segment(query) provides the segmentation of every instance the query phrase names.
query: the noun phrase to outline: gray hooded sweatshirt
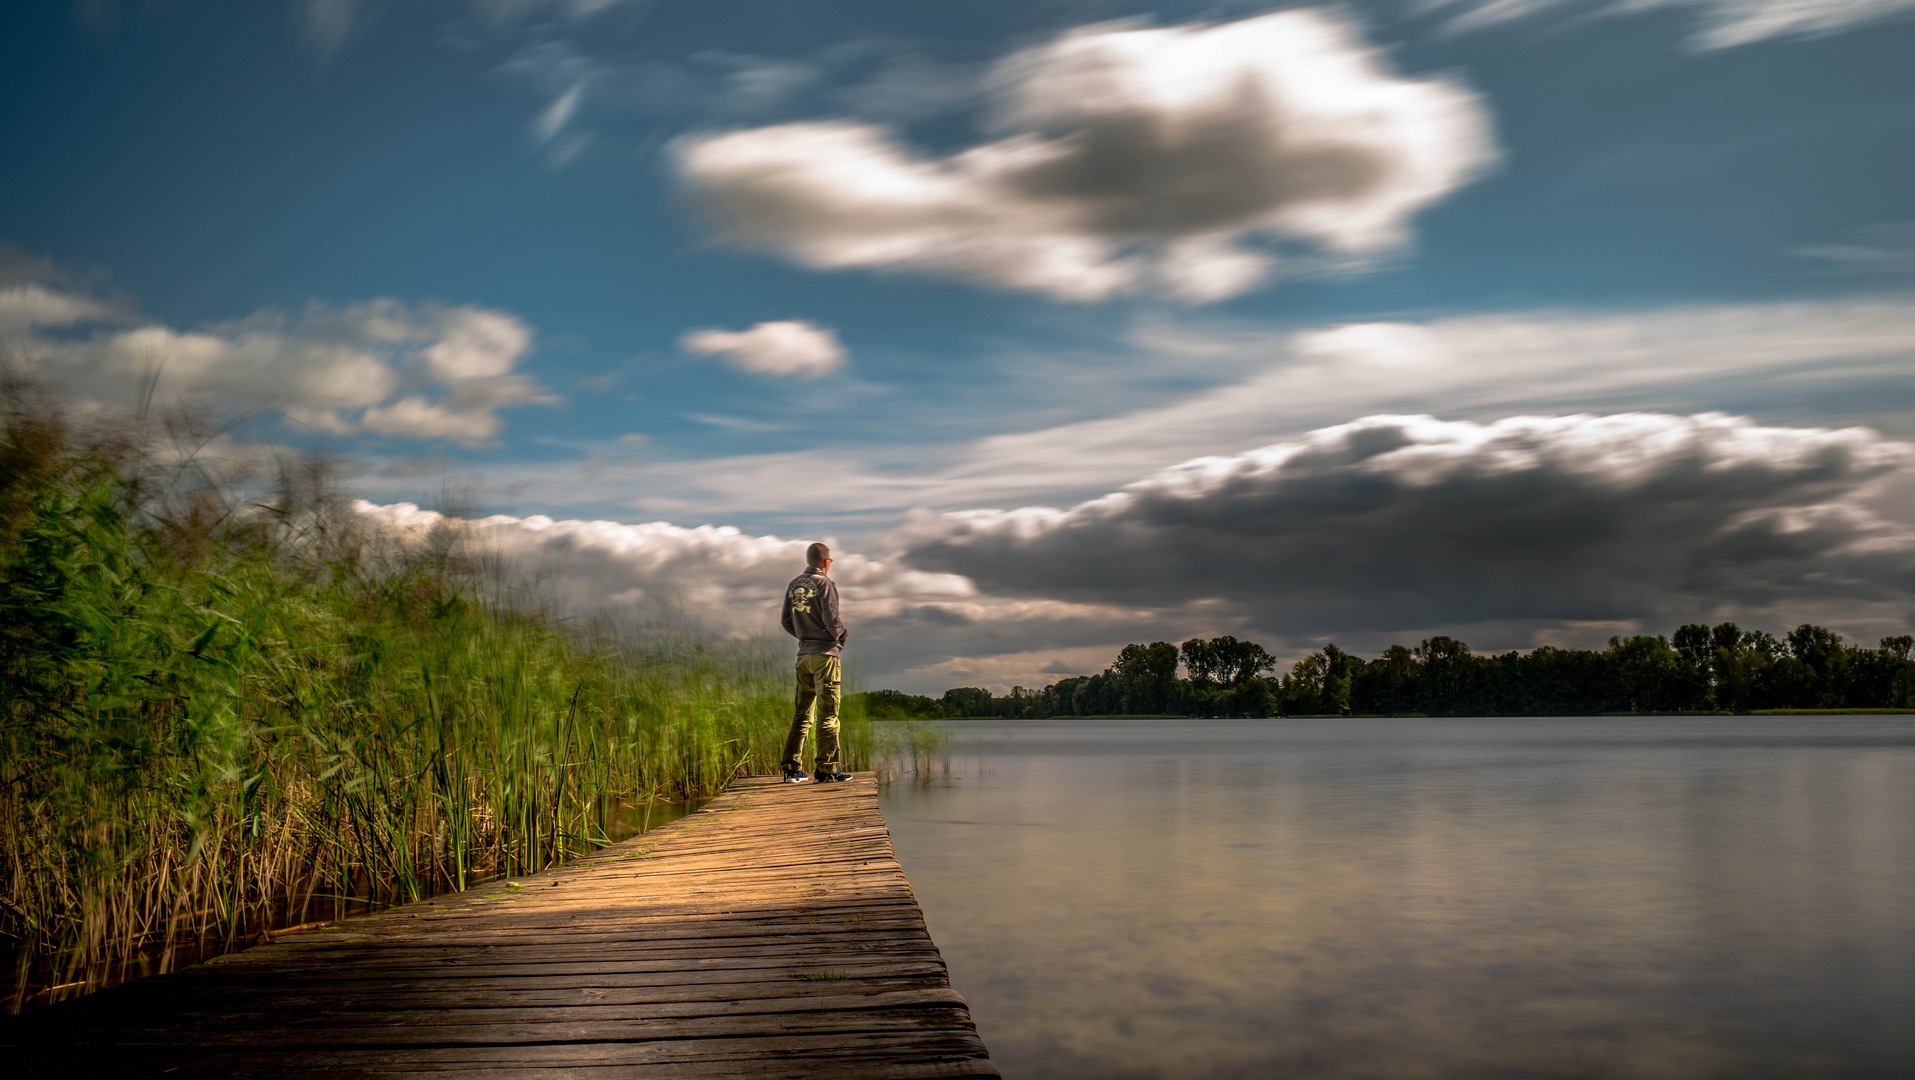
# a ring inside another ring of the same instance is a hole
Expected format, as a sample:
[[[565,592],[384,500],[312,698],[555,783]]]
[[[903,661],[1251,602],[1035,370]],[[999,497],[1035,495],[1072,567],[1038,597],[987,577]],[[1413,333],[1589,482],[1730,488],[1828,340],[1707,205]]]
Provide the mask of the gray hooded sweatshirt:
[[[798,655],[839,655],[849,635],[840,618],[839,597],[836,585],[819,569],[809,568],[787,586],[780,623],[786,631],[799,639]]]

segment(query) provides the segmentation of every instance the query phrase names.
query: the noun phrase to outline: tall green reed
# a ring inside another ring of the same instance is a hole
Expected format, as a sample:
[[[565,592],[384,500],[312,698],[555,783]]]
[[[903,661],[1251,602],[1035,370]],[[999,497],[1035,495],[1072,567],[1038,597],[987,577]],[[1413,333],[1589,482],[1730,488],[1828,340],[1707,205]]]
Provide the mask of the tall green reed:
[[[260,930],[341,915],[351,901],[406,902],[495,875],[533,872],[602,845],[620,805],[708,797],[741,771],[774,771],[788,713],[789,659],[761,644],[601,619],[573,626],[486,585],[482,558],[448,525],[421,541],[371,532],[312,461],[284,461],[265,479],[222,474],[139,428],[132,437],[82,439],[53,411],[10,384],[0,404],[0,924],[14,961],[8,1009],[15,1012],[250,940]],[[845,743],[855,768],[872,762],[873,726],[851,717]]]

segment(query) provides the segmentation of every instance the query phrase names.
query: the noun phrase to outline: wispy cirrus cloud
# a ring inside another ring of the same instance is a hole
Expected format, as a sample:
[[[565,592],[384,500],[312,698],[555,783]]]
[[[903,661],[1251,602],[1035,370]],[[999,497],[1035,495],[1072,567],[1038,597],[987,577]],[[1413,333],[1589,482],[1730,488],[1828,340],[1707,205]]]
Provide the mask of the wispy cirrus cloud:
[[[658,0],[433,0],[432,4],[443,16],[465,16],[494,34],[510,34],[541,23],[576,26],[619,11],[642,17]],[[391,5],[391,0],[292,0],[289,7],[290,22],[299,41],[323,62],[372,28]],[[117,23],[119,0],[88,0],[76,6],[76,14],[91,23],[101,22],[100,12],[110,9]]]
[[[1497,159],[1486,106],[1454,79],[1402,77],[1352,23],[1327,11],[1303,8],[1225,24],[1154,28],[1127,22],[1084,27],[1003,59],[985,82],[994,89],[995,139],[944,157],[913,150],[889,127],[852,120],[810,121],[685,138],[678,146],[677,169],[688,194],[723,240],[774,252],[816,269],[907,269],[1084,302],[1145,289],[1201,303],[1243,293],[1282,268],[1281,242],[1307,248],[1302,265],[1351,267],[1406,244],[1413,215],[1475,177]]]
[[[1694,13],[1695,23],[1688,42],[1698,51],[1714,51],[1779,39],[1799,39],[1821,37],[1880,22],[1915,16],[1915,0],[1594,0],[1429,0],[1420,10],[1446,13],[1445,29],[1452,33],[1467,33],[1510,22],[1549,16],[1620,16],[1662,9],[1685,9]]]
[[[641,15],[656,5],[659,0],[464,0],[463,6],[474,16],[495,29],[510,29],[541,18],[554,18],[570,23],[581,23],[609,13],[621,11]]]
[[[799,56],[770,56],[726,50],[703,50],[678,60],[628,58],[581,40],[581,35],[569,32],[536,36],[516,49],[499,70],[545,101],[529,130],[551,165],[560,168],[620,140],[649,148],[683,131],[825,112],[884,122],[913,121],[968,110],[982,94],[984,70],[978,66],[937,60],[898,40],[855,39]]]
[[[383,4],[380,0],[295,0],[291,7],[291,19],[300,39],[322,60],[330,58],[373,19]]]
[[[1853,238],[1845,242],[1814,245],[1796,249],[1794,253],[1805,258],[1816,260],[1837,271],[1860,275],[1915,275],[1915,222],[1900,221],[1880,223],[1862,230]]]

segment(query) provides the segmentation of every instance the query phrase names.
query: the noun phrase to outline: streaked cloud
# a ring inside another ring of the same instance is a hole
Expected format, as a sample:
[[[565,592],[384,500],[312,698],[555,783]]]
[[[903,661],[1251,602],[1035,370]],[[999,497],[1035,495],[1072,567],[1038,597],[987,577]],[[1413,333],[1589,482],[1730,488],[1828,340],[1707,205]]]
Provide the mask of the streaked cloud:
[[[290,9],[294,25],[304,43],[321,59],[329,58],[343,47],[375,14],[380,4],[366,0],[295,0]]]
[[[1696,21],[1689,40],[1693,48],[1706,51],[1744,46],[1767,40],[1820,37],[1915,13],[1915,0],[1599,0],[1594,5],[1577,0],[1431,0],[1421,10],[1451,13],[1445,25],[1450,32],[1465,33],[1505,23],[1551,14],[1580,18],[1592,14],[1617,16],[1670,8],[1693,10]]]
[[[970,109],[982,92],[983,68],[936,60],[895,41],[854,39],[800,56],[770,56],[726,50],[702,50],[680,60],[632,58],[576,32],[554,37],[537,36],[520,45],[500,69],[545,102],[528,129],[550,166],[563,168],[593,152],[620,145],[642,156],[677,132],[826,112],[887,122],[920,120]]]
[[[1856,274],[1907,275],[1915,272],[1915,221],[1881,223],[1860,231],[1859,235],[1849,242],[1814,245],[1796,249],[1795,254],[1820,261],[1834,268]]]
[[[1497,159],[1487,109],[1475,94],[1449,77],[1406,79],[1343,16],[1307,8],[1222,24],[1150,28],[1134,22],[1088,26],[1002,60],[986,82],[995,90],[994,125],[1001,137],[946,157],[921,153],[886,126],[849,119],[801,122],[686,138],[677,147],[678,172],[689,195],[724,241],[775,252],[814,269],[909,269],[1084,302],[1146,290],[1204,303],[1245,292],[1291,263],[1300,270],[1357,266],[1408,243],[1410,218],[1479,174]]]
[[[642,15],[656,4],[657,0],[465,0],[465,7],[482,22],[496,30],[510,29],[540,18],[554,18],[573,23],[582,22],[610,12],[623,11]]]
[[[543,146],[552,147],[548,160],[555,166],[562,167],[575,157],[590,143],[590,136],[584,133],[573,133],[561,140],[567,133],[567,128],[576,113],[586,84],[581,80],[554,98],[532,123],[530,131],[535,141]]]
[[[743,331],[704,329],[687,332],[680,340],[682,349],[697,355],[718,356],[742,370],[765,375],[817,378],[843,367],[847,355],[834,331],[802,320],[763,321]]]

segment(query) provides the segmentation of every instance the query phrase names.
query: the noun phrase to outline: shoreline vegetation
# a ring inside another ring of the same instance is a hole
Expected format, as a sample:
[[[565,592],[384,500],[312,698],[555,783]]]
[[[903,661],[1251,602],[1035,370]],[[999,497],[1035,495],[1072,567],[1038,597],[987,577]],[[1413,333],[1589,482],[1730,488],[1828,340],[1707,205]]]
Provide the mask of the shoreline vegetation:
[[[120,417],[85,432],[16,380],[0,393],[0,954],[11,969],[4,1011],[14,1013],[251,944],[264,934],[549,867],[604,845],[635,812],[714,795],[738,772],[774,772],[790,712],[787,650],[659,624],[563,620],[507,580],[450,525],[418,537],[373,531],[316,459],[280,459],[252,472],[212,460],[219,432],[185,418]],[[874,729],[852,708],[844,719],[847,765],[864,770],[895,755],[927,753],[939,736],[928,730]]]
[[[1262,645],[1229,637],[1126,645],[1112,664],[1099,674],[1065,679],[1036,691],[1017,686],[1004,696],[976,687],[955,688],[936,698],[882,689],[855,696],[872,719],[1131,717],[1216,717],[1220,718],[1480,716],[1793,715],[1915,712],[1915,637],[1886,637],[1875,650],[1850,644],[1827,628],[1805,623],[1781,637],[1724,623],[1683,625],[1670,636],[1611,637],[1607,650],[1571,650],[1547,647],[1480,656],[1458,639],[1431,637],[1414,649],[1395,644],[1367,662],[1331,644],[1292,665],[1289,674],[1270,676],[1278,663]]]

